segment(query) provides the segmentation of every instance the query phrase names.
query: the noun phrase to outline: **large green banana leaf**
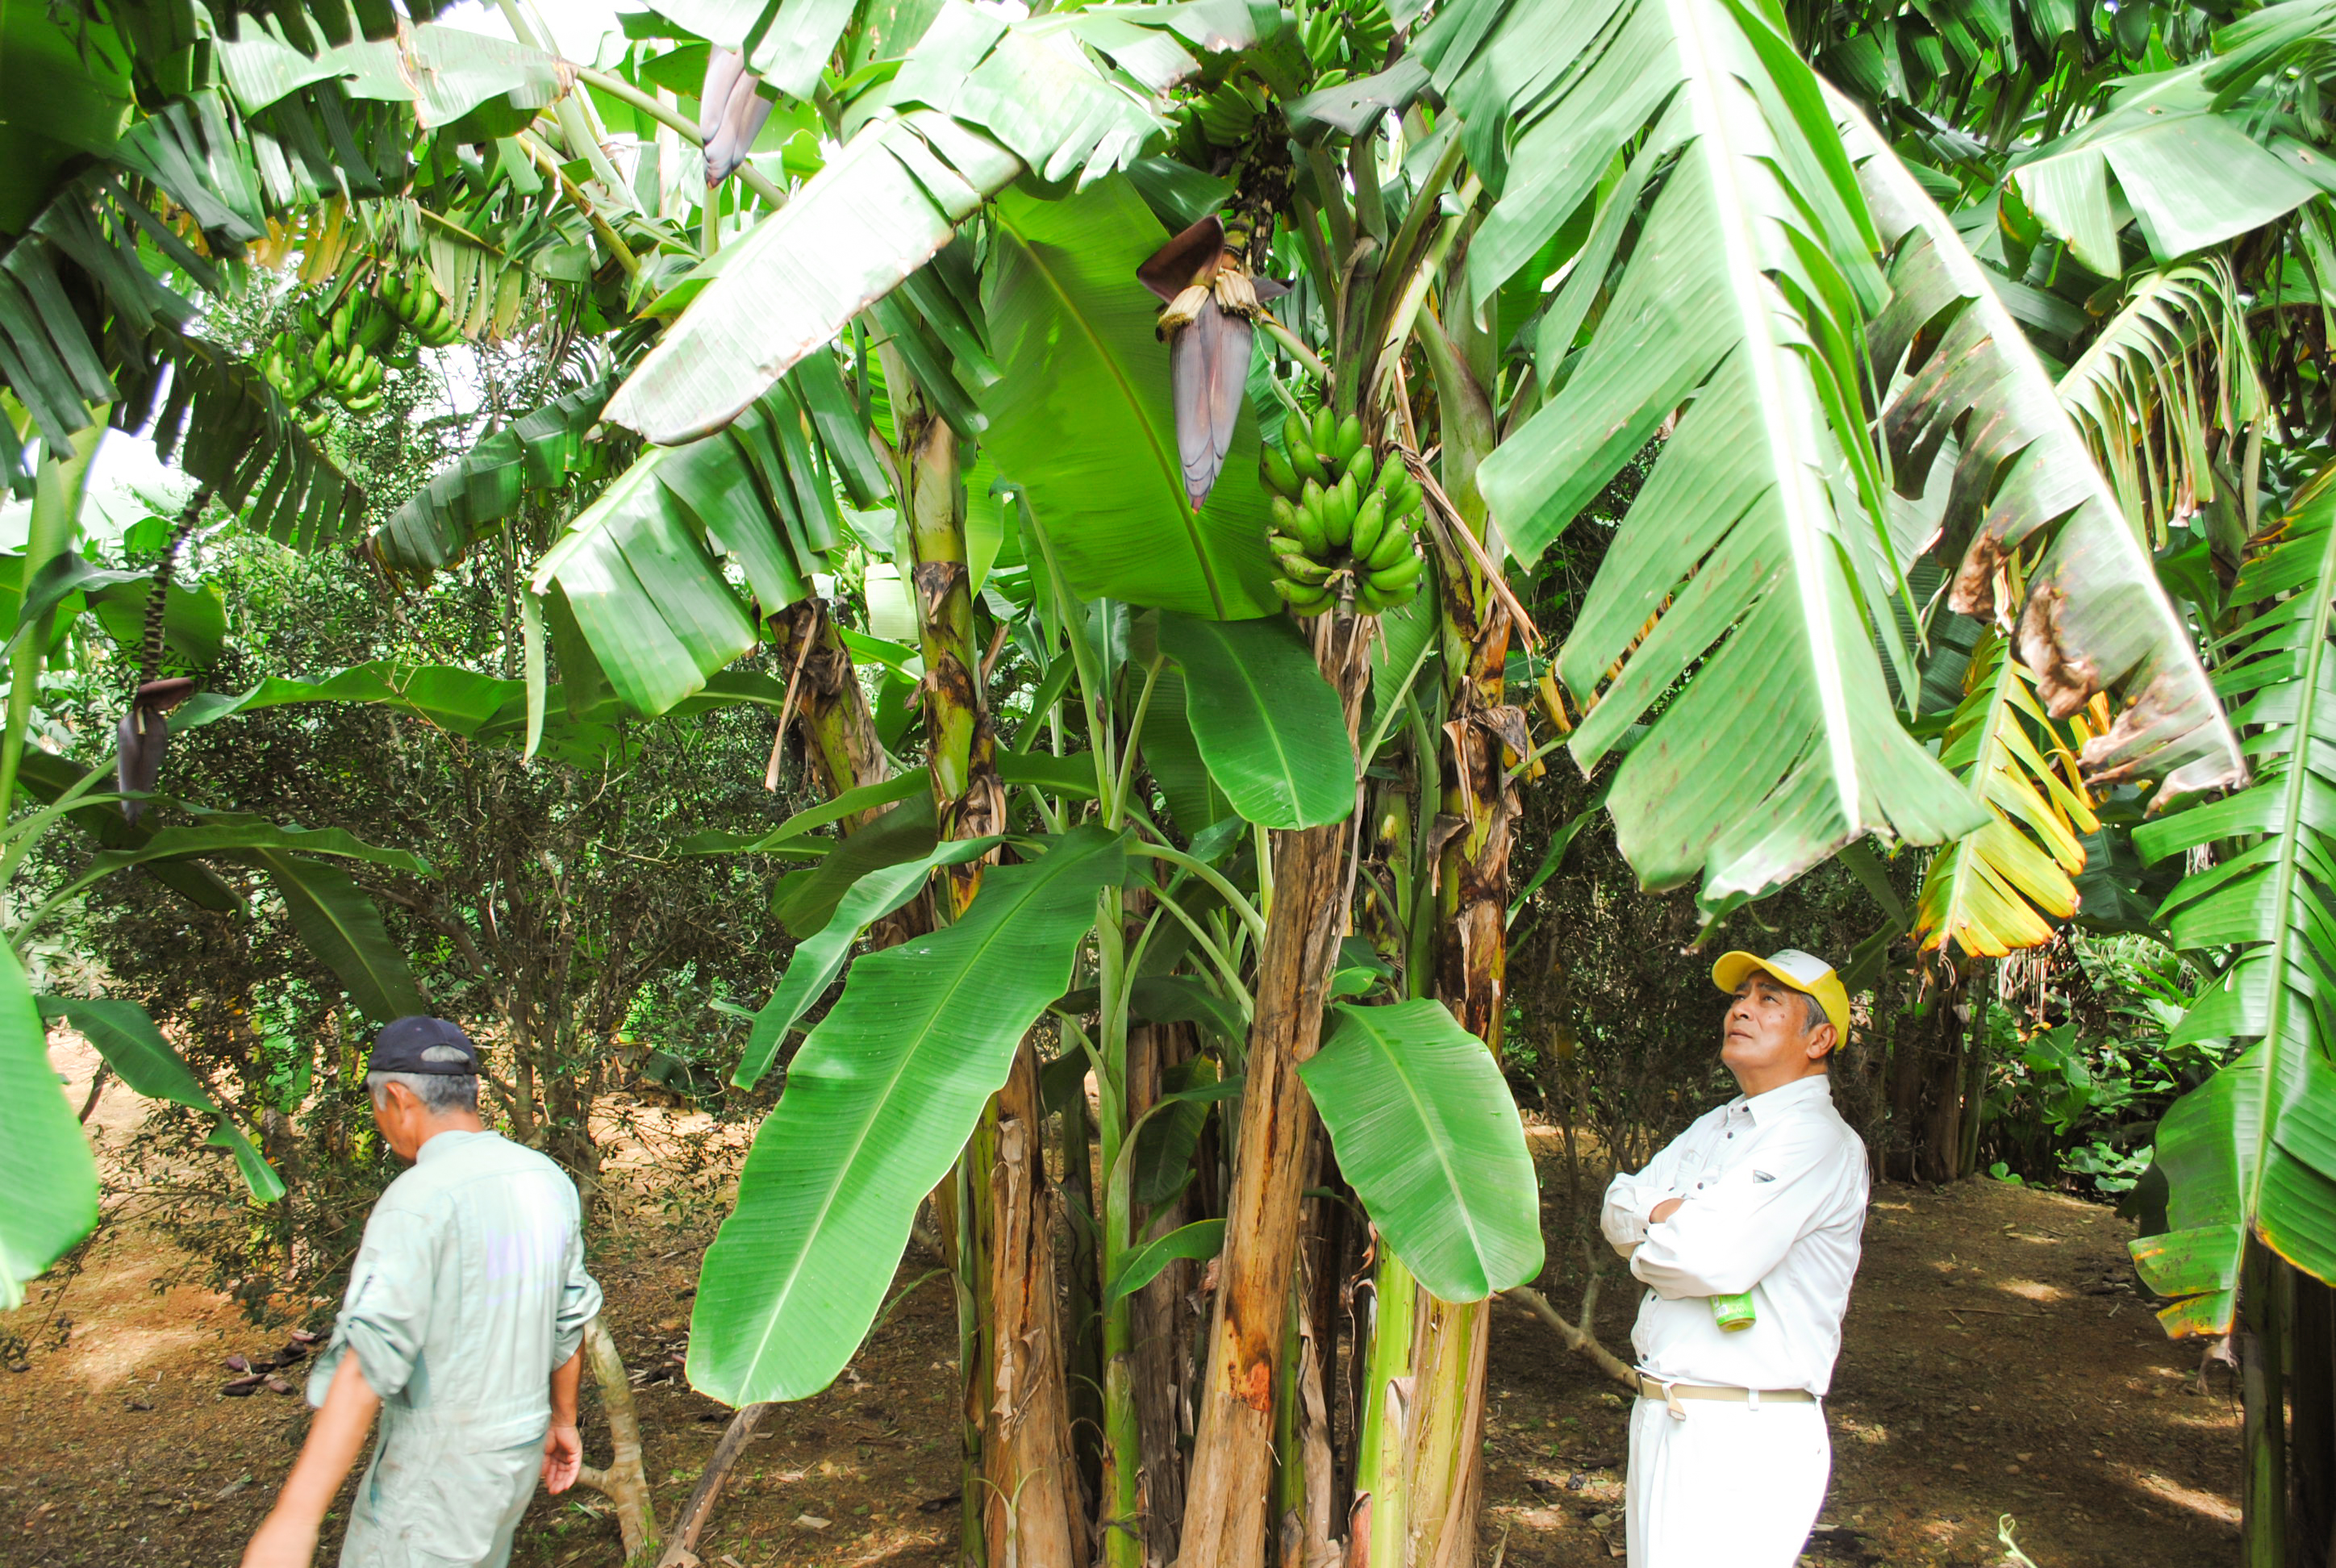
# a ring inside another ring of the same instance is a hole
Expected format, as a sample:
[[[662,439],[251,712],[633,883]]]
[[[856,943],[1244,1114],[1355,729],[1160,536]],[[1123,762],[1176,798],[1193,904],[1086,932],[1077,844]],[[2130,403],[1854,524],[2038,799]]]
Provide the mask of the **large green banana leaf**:
[[[754,619],[733,590],[714,553],[719,550],[735,563],[760,614],[765,617],[809,595],[811,579],[846,535],[834,488],[840,477],[854,489],[875,462],[863,425],[841,416],[842,386],[822,355],[816,369],[803,366],[771,385],[725,428],[680,446],[656,448],[645,453],[584,511],[537,567],[532,582],[539,595],[557,585],[616,693],[638,712],[661,714],[705,687],[709,677],[754,644]]]
[[[1114,599],[1226,620],[1279,610],[1266,543],[1267,501],[1258,472],[1255,414],[1245,402],[1224,471],[1200,511],[1187,502],[1170,392],[1168,352],[1156,339],[1153,297],[1134,282],[1137,268],[1168,237],[1129,180],[1114,176],[1066,200],[1048,201],[1010,191],[994,204],[983,292],[990,345],[1004,374],[981,396],[988,450],[1049,533],[1073,589],[1085,599]]]
[[[1882,418],[1900,491],[1914,496],[1933,483],[1936,455],[1952,436],[1960,448],[1941,508],[1952,609],[1989,620],[1998,614],[1995,582],[2005,557],[2044,532],[2050,541],[2029,574],[2014,646],[2049,713],[2064,719],[2106,689],[2117,714],[2109,731],[2086,741],[2080,759],[2087,780],[2109,784],[2145,775],[2162,778],[2160,801],[2224,785],[2244,776],[2244,762],[2182,618],[2168,599],[2150,557],[2061,403],[2052,379],[1946,216],[1850,105],[1834,97],[1879,230],[1892,248],[1893,303],[1873,329],[1874,363],[1895,370],[1913,344],[1927,354],[1911,365]]]
[[[789,202],[682,284],[688,307],[611,401],[608,416],[664,444],[694,439],[734,419],[764,388],[923,265],[985,201],[1027,172],[1051,185],[1069,180],[1082,187],[1135,161],[1164,132],[1151,96],[1197,67],[1193,52],[1244,49],[1279,22],[1232,0],[1042,15],[1010,23],[956,0],[948,0],[891,82],[852,104],[847,143]]]
[[[805,1398],[828,1385],[861,1344],[900,1259],[917,1205],[951,1165],[988,1096],[1004,1082],[1021,1036],[1068,984],[1077,950],[1095,917],[1096,890],[1123,876],[1124,855],[1119,837],[1088,827],[1061,838],[1037,862],[991,870],[967,913],[952,927],[859,959],[838,1002],[807,1037],[793,1062],[780,1103],[760,1128],[741,1175],[736,1206],[706,1255],[693,1315],[687,1373],[694,1387],[730,1404]]]
[[[2229,638],[2218,683],[2238,701],[2232,717],[2246,728],[2258,777],[2252,788],[2144,825],[2134,833],[2135,849],[2150,862],[2211,843],[2236,840],[2236,852],[2181,881],[2160,911],[2178,948],[2237,950],[2168,1037],[2174,1047],[2198,1039],[2253,1040],[2243,1054],[2175,1104],[2157,1125],[2155,1159],[2168,1179],[2168,1232],[2130,1243],[2142,1277],[2156,1291],[2176,1299],[2158,1314],[2172,1334],[2222,1334],[2232,1326],[2243,1250],[2251,1232],[2303,1271],[2336,1282],[2336,470],[2324,471],[2299,495],[2288,519],[2247,561],[2232,590],[2234,603],[2275,602]]]
[[[1767,891],[1864,834],[1934,843],[1981,826],[1983,814],[1896,722],[1874,647],[1878,636],[1903,660],[1885,604],[1903,585],[1884,530],[1884,483],[1861,403],[1863,323],[1885,299],[1874,232],[1816,80],[1791,48],[1778,15],[1713,0],[1606,0],[1562,9],[1476,0],[1440,15],[1421,42],[1479,160],[1506,115],[1562,147],[1588,139],[1597,157],[1508,168],[1501,207],[1532,202],[1542,180],[1591,186],[1602,162],[1627,150],[1628,166],[1543,326],[1544,375],[1599,297],[1611,291],[1560,391],[1484,463],[1478,481],[1512,552],[1529,563],[1668,422],[1678,421],[1611,547],[1559,662],[1578,698],[1598,700],[1570,744],[1582,766],[1595,766],[1650,712],[1651,729],[1622,763],[1611,796],[1621,845],[1647,886],[1666,889],[1698,876],[1707,917]],[[1611,278],[1607,267],[1643,196],[1649,204],[1628,258]],[[1574,202],[1562,194],[1539,206],[1551,229]]]
[[[0,1105],[6,1105],[5,1135],[0,1137],[0,1188],[7,1196],[0,1205],[0,1311],[22,1303],[23,1283],[38,1275],[90,1230],[97,1217],[98,1186],[94,1164],[83,1133],[65,1100],[47,1054],[45,1031],[21,962],[11,946],[0,941]]]
[[[731,588],[695,515],[659,471],[685,461],[696,447],[663,448],[646,454],[572,521],[563,539],[538,563],[531,583],[539,596],[559,587],[614,690],[641,713],[660,714],[701,688],[708,677],[749,650],[756,641],[755,623]],[[777,552],[774,534],[752,486],[740,482],[727,495],[742,514],[738,535]]]
[[[1355,809],[1356,761],[1338,700],[1304,640],[1286,616],[1251,621],[1213,621],[1163,611],[1158,623],[1160,650],[1183,669],[1186,723],[1210,777],[1244,819],[1266,827],[1294,830],[1343,821]]]
[[[1340,1173],[1355,1188],[1373,1222],[1424,1286],[1445,1301],[1475,1301],[1535,1278],[1543,1263],[1538,1184],[1516,1107],[1492,1053],[1435,1000],[1415,999],[1381,1007],[1337,1006],[1326,1042],[1299,1070],[1337,1152]]]
[[[285,1195],[284,1183],[230,1116],[225,1113],[160,1033],[144,1007],[119,998],[86,998],[48,996],[38,998],[44,1019],[62,1019],[82,1033],[100,1053],[107,1065],[134,1093],[151,1099],[166,1099],[218,1117],[218,1125],[207,1143],[230,1152],[255,1201],[271,1203]]]

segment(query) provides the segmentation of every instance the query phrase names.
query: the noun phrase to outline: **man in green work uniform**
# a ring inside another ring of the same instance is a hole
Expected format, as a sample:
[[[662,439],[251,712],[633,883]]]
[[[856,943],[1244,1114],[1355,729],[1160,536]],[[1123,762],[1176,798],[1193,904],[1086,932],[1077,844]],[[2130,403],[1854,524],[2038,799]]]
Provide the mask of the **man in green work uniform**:
[[[370,1217],[329,1345],[312,1372],[307,1396],[319,1413],[274,1508],[247,1547],[243,1568],[308,1568],[326,1512],[357,1456],[377,1409],[381,1437],[352,1504],[340,1568],[501,1568],[538,1477],[555,1495],[574,1483],[582,1460],[575,1420],[584,1327],[600,1306],[600,1290],[583,1269],[579,1203],[573,1183],[549,1160],[486,1129],[476,1112],[478,1053],[458,1026],[432,1017],[395,1020],[376,1037],[366,1079],[377,1127],[394,1154],[415,1164],[387,1188]]]

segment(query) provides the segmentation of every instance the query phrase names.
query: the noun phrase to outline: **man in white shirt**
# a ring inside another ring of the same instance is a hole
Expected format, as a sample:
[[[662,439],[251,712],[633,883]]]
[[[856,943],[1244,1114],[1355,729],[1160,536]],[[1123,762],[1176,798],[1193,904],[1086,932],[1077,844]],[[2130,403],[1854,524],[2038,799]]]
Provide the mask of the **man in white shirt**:
[[[1714,965],[1714,981],[1733,998],[1726,1012],[1721,1055],[1743,1093],[1697,1121],[1640,1172],[1614,1177],[1601,1216],[1605,1236],[1648,1287],[1632,1336],[1642,1388],[1630,1421],[1626,1519],[1630,1568],[1791,1568],[1819,1511],[1830,1475],[1830,1446],[1820,1401],[1827,1390],[1859,1249],[1870,1181],[1864,1147],[1834,1106],[1825,1068],[1847,1026],[1847,995],[1830,965],[1789,949],[1767,958],[1730,951]],[[1742,1325],[1742,1303],[1713,1300],[1748,1292],[1752,1322]]]

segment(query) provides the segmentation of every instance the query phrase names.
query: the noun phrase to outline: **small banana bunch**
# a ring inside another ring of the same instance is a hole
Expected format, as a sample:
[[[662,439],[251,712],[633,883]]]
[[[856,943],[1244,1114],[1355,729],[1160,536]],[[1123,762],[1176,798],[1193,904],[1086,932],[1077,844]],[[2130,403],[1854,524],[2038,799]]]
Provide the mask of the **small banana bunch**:
[[[1248,139],[1264,111],[1265,100],[1262,89],[1245,86],[1228,81],[1199,101],[1192,112],[1202,135],[1212,147],[1236,148]]]
[[[409,269],[402,278],[379,284],[375,296],[402,326],[425,346],[443,348],[460,338],[460,327],[434,287],[416,269]]]
[[[1315,415],[1310,428],[1295,415],[1284,423],[1285,447],[1266,443],[1261,461],[1263,479],[1270,491],[1273,528],[1267,540],[1279,567],[1273,589],[1300,617],[1321,614],[1350,596],[1358,613],[1374,614],[1403,606],[1416,595],[1423,562],[1413,547],[1413,535],[1425,512],[1423,490],[1393,455],[1381,462],[1366,442],[1360,419],[1353,414],[1336,423],[1327,407]]]

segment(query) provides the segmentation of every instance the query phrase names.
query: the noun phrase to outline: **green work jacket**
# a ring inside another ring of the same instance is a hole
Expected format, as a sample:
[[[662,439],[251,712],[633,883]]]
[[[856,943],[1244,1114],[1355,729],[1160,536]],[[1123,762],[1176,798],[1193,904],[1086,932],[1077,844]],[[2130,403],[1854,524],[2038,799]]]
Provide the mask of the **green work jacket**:
[[[383,1402],[384,1443],[398,1429],[429,1428],[433,1440],[460,1452],[478,1453],[542,1439],[550,1422],[550,1374],[573,1356],[602,1296],[584,1268],[579,1199],[573,1183],[548,1158],[492,1132],[441,1132],[423,1144],[414,1166],[392,1182],[369,1218],[329,1343],[310,1374],[307,1397],[320,1407],[343,1355],[354,1349],[367,1383]]]

